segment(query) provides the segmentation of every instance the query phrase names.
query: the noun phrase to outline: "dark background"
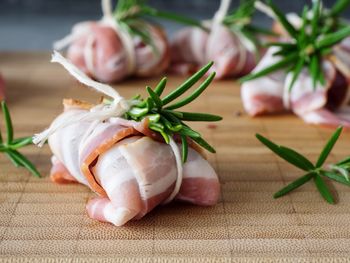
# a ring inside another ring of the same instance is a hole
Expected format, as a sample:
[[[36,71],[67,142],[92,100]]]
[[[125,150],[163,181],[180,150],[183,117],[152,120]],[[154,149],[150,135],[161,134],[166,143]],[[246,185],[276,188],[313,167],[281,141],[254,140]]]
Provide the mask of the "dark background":
[[[77,22],[87,20],[98,20],[101,16],[100,0],[4,0],[0,0],[0,50],[40,50],[44,49],[49,50],[53,41],[61,38],[70,32],[72,25]],[[207,19],[212,17],[219,5],[220,0],[148,0],[149,4],[160,9],[179,13],[201,19]],[[311,4],[311,0],[296,0],[280,1],[274,0],[285,12],[299,11],[305,3]],[[270,19],[261,14],[257,14],[254,22],[268,26],[270,25]],[[181,26],[172,23],[160,21],[166,28],[170,35]],[[323,0],[325,6],[331,6],[336,0]],[[232,0],[232,8],[236,7],[239,2],[238,0]],[[347,10],[346,17],[350,17],[350,10]]]

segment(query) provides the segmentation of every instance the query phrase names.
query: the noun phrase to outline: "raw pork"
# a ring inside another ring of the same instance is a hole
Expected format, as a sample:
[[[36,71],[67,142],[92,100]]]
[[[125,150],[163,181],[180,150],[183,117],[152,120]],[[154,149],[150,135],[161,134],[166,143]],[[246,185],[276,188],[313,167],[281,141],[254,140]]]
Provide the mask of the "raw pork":
[[[171,57],[172,63],[171,70],[176,73],[187,74],[195,71],[200,67],[204,65],[209,61],[214,61],[214,66],[210,69],[216,72],[216,78],[220,79],[228,77],[238,77],[248,74],[256,66],[256,59],[254,54],[250,52],[238,36],[227,27],[220,24],[213,28],[210,33],[198,28],[186,28],[178,32],[175,36],[171,46]]]
[[[333,55],[333,60],[323,60],[323,69],[326,79],[326,85],[322,87],[319,83],[314,90],[311,76],[306,68],[300,74],[290,92],[288,90],[289,82],[292,78],[291,74],[287,74],[282,70],[266,76],[243,83],[241,93],[243,104],[247,113],[253,116],[269,113],[275,113],[290,110],[306,121],[308,123],[335,126],[342,125],[350,128],[350,113],[348,104],[350,100],[350,78],[340,59]],[[261,69],[278,62],[280,58],[272,55],[277,50],[271,47],[253,72],[260,71]]]
[[[103,122],[80,121],[60,129],[49,137],[49,144],[53,154],[52,163],[51,178],[54,182],[61,183],[79,182],[91,188],[99,196],[89,201],[87,205],[87,212],[91,218],[112,223],[118,226],[125,225],[129,220],[141,218],[158,205],[164,203],[173,191],[178,174],[175,158],[171,147],[158,139],[157,134],[148,129],[147,121],[139,122],[131,121],[120,118],[111,118]],[[217,175],[211,166],[197,151],[190,147],[187,161],[183,165],[183,178],[181,187],[175,199],[189,202],[194,204],[207,206],[216,204],[219,198],[220,186]],[[66,110],[56,118],[55,122],[85,114],[88,110],[78,106],[73,107],[66,104]]]

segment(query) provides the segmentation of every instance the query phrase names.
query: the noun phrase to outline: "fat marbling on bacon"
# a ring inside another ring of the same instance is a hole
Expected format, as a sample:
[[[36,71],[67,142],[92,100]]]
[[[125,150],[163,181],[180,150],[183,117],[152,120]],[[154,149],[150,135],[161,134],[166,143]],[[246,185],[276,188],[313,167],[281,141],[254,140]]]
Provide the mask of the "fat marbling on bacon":
[[[241,94],[244,108],[249,115],[254,116],[270,113],[275,113],[289,110],[293,112],[303,119],[306,123],[334,126],[342,125],[346,127],[350,127],[350,109],[349,105],[350,99],[350,78],[349,69],[344,64],[350,65],[350,60],[342,62],[346,58],[345,56],[339,57],[335,51],[331,60],[324,59],[322,65],[326,80],[326,84],[322,86],[319,84],[314,88],[312,79],[307,69],[303,70],[295,82],[291,91],[287,90],[292,77],[291,73],[287,74],[282,70],[274,72],[274,73],[243,83],[241,90]],[[276,63],[281,59],[277,56],[272,55],[278,50],[272,46],[252,72],[257,72],[266,67]]]
[[[112,223],[120,227],[131,220],[141,218],[158,205],[163,203],[171,194],[174,188],[177,177],[177,170],[175,158],[171,147],[158,139],[155,133],[148,129],[147,121],[138,122],[126,120],[121,118],[110,118],[104,122],[80,121],[60,129],[49,137],[49,145],[53,153],[51,175],[53,182],[62,183],[78,182],[91,188],[99,196],[88,201],[86,208],[89,216],[94,219]],[[220,189],[218,178],[214,170],[198,151],[190,147],[187,161],[183,165],[183,180],[180,190],[175,199],[184,201],[199,205],[214,205],[218,201]],[[59,122],[86,114],[89,108],[66,101],[65,110],[54,122]]]

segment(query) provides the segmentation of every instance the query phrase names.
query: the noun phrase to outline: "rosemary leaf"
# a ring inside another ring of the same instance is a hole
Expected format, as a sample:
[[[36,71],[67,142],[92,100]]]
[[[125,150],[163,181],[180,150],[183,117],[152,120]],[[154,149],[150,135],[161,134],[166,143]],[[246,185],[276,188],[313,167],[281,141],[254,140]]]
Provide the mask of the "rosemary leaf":
[[[256,138],[267,147],[276,154],[283,159],[297,167],[305,171],[310,171],[314,169],[315,169],[314,165],[305,157],[299,153],[289,148],[282,146],[277,145],[271,141],[259,134],[256,134]]]
[[[320,174],[334,181],[341,183],[345,185],[350,186],[350,182],[344,177],[339,175],[332,172],[325,171],[321,171]]]
[[[328,34],[319,40],[315,42],[316,47],[319,49],[325,48],[333,45],[339,42],[345,38],[346,37],[350,36],[350,26],[343,28],[333,33]]]
[[[182,115],[178,117],[178,118],[183,121],[202,121],[209,122],[218,121],[222,120],[222,117],[220,116],[209,114],[202,113],[184,112],[178,112],[178,111],[174,113],[179,113]]]
[[[23,166],[35,176],[37,177],[41,177],[40,174],[35,167],[27,158],[17,151],[15,150],[10,151],[16,160],[18,162]]]
[[[147,111],[151,111],[153,108],[155,104],[152,98],[150,96],[148,99],[147,97],[146,103]]]
[[[323,87],[326,83],[326,82],[322,66],[323,65],[319,65],[319,69],[318,80]]]
[[[313,39],[317,36],[318,28],[319,25],[321,1],[319,0],[314,0],[314,3],[312,12],[311,29],[311,36]]]
[[[295,47],[295,45],[290,43],[284,42],[267,42],[269,43],[265,43],[264,46],[267,47],[275,46],[289,49],[294,49]]]
[[[182,119],[183,117],[183,116],[182,112],[177,111],[173,111],[164,109],[163,111],[164,113],[168,113],[179,119]]]
[[[194,137],[191,139],[196,142],[199,145],[204,148],[208,151],[212,153],[215,153],[216,152],[214,148],[207,142],[201,137],[198,138]]]
[[[202,93],[210,84],[214,78],[215,76],[215,71],[208,76],[208,77],[191,95],[169,106],[165,107],[165,109],[171,110],[179,108],[184,106],[190,103],[202,94]]]
[[[251,32],[255,34],[259,34],[259,33],[264,35],[273,36],[277,37],[278,35],[278,34],[268,29],[257,27],[253,25],[246,25],[246,28]]]
[[[321,153],[318,159],[316,164],[316,168],[320,168],[323,165],[338,139],[342,131],[343,127],[338,127],[329,140],[326,144]]]
[[[162,101],[159,97],[157,93],[156,93],[148,86],[147,85],[146,89],[148,93],[152,99],[158,109],[161,109],[163,105]]]
[[[341,166],[339,165],[343,165],[349,163],[350,163],[350,157],[348,157],[338,162],[336,165]]]
[[[169,110],[170,111],[165,110],[162,110],[162,115],[164,115],[167,119],[176,124],[181,124],[181,122],[178,118],[178,116],[174,116],[174,112]],[[182,115],[179,117],[183,117],[183,116],[180,112],[179,115]]]
[[[329,203],[332,204],[334,204],[334,199],[332,195],[327,186],[323,180],[318,173],[314,177],[314,182],[323,198]]]
[[[179,134],[193,138],[199,138],[202,136],[199,133],[193,130],[187,126],[185,125],[184,124],[182,128],[179,132]]]
[[[168,145],[170,141],[169,136],[164,130],[164,126],[162,124],[158,123],[149,123],[149,128],[160,133],[163,138]]]
[[[280,61],[276,63],[257,72],[253,73],[250,74],[240,79],[241,82],[243,82],[251,80],[262,77],[262,76],[267,75],[277,70],[283,69],[289,65],[289,63],[297,59],[298,57],[298,55],[293,53],[292,55],[287,56]]]
[[[303,68],[305,61],[305,59],[304,58],[300,58],[295,67],[293,72],[291,73],[293,74],[292,76],[291,83],[290,81],[288,89],[290,92],[292,88],[299,75]]]
[[[155,93],[159,96],[161,96],[166,86],[167,80],[167,78],[165,77],[163,78],[162,78],[160,82],[158,84],[154,90]]]
[[[336,2],[331,9],[329,13],[330,16],[335,16],[344,11],[349,5],[350,4],[350,0],[340,0],[336,1]]]
[[[13,127],[11,117],[9,111],[9,110],[5,101],[2,101],[1,103],[1,107],[3,112],[6,128],[7,135],[6,140],[6,144],[10,144],[13,139]]]
[[[198,72],[193,75],[176,89],[172,92],[166,96],[162,99],[163,105],[165,105],[172,101],[180,96],[193,86],[201,77],[203,77],[213,64],[213,62],[209,62],[208,64],[201,68]]]
[[[188,145],[186,136],[182,135],[181,134],[182,150],[182,161],[184,164],[187,160],[188,154]]]
[[[148,115],[147,116],[147,117],[150,122],[157,123],[160,119],[161,115],[160,117],[160,114],[150,114]]]
[[[173,125],[170,121],[165,118],[166,117],[161,116],[160,118],[163,124],[171,131],[176,132],[178,132],[184,127],[180,124],[175,124]]]
[[[131,107],[133,108],[128,111],[128,113],[129,115],[135,118],[141,117],[142,116],[148,113],[148,109],[146,108]]]
[[[15,139],[13,140],[9,146],[12,149],[16,149],[21,148],[25,146],[29,145],[33,143],[32,141],[32,137],[30,136],[31,137],[26,137]]]
[[[309,70],[312,77],[313,87],[315,89],[316,89],[318,78],[319,80],[319,75],[321,70],[320,67],[320,63],[318,58],[319,57],[315,55],[311,57],[311,61],[309,65]]]
[[[278,198],[283,196],[293,190],[299,187],[307,182],[315,176],[315,172],[311,172],[297,179],[280,190],[273,195],[274,198]]]
[[[23,165],[18,161],[17,157],[13,154],[12,150],[6,150],[5,153],[13,164],[14,166],[18,168],[19,167],[23,167]]]
[[[292,37],[296,38],[298,33],[296,29],[294,27],[287,19],[285,15],[275,6],[271,0],[268,1],[268,2],[271,9],[274,13],[279,21],[284,27],[286,30],[290,35]]]
[[[156,17],[164,19],[171,21],[177,22],[185,25],[192,26],[200,28],[205,31],[208,31],[208,29],[202,25],[203,24],[199,21],[186,17],[174,13],[163,11],[157,10],[153,8],[148,7],[144,7],[143,10],[144,14],[152,17]]]
[[[299,31],[300,32],[298,38],[297,44],[301,49],[305,48],[305,45],[307,45],[307,29],[308,17],[307,19],[308,11],[308,7],[306,6],[305,5],[303,10],[302,17],[302,25]]]

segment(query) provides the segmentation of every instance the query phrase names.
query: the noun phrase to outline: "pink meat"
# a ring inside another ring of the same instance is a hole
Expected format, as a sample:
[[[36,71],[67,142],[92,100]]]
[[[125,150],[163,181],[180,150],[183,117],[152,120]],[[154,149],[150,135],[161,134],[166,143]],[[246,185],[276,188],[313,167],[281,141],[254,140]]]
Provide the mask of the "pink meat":
[[[220,25],[209,33],[197,28],[186,28],[178,32],[175,36],[171,46],[172,54],[172,71],[183,74],[184,73],[189,73],[198,69],[209,61],[214,61],[214,65],[210,70],[216,72],[216,78],[220,79],[228,77],[238,77],[249,73],[256,66],[255,56],[250,52],[233,32],[228,28],[222,25]]]
[[[128,75],[127,66],[127,58],[121,42],[114,30],[110,27],[100,25],[94,22],[85,25],[89,27],[85,34],[75,40],[69,47],[67,52],[67,56],[71,61],[71,62],[77,66],[87,74],[96,79],[103,82],[113,82],[118,81],[124,78]],[[85,53],[88,48],[87,45],[92,45],[92,64],[90,67],[88,64]]]
[[[72,34],[75,35],[75,39],[71,44],[68,49],[67,57],[77,66],[87,74],[92,77],[100,81],[109,83],[120,81],[131,75],[144,76],[153,76],[163,71],[167,68],[170,59],[169,50],[166,37],[163,31],[159,28],[149,24],[148,26],[157,53],[150,45],[143,43],[139,37],[134,37],[135,61],[135,67],[130,69],[129,61],[127,55],[126,50],[119,36],[112,27],[95,22],[86,22],[76,25],[73,29]]]
[[[157,141],[144,135],[145,123],[139,123],[118,118],[111,118],[110,120],[100,123],[79,122],[61,129],[49,137],[49,145],[55,157],[53,170],[68,171],[75,180],[95,190],[90,180],[85,177],[82,167],[96,147],[103,145],[96,159],[89,164],[89,168],[97,184],[104,189],[104,193],[98,197],[90,200],[87,205],[87,212],[90,217],[97,220],[109,222],[119,226],[124,224],[133,219],[140,219],[158,205],[163,203],[173,191],[177,177],[176,161],[171,147],[165,143]],[[183,165],[183,181],[176,199],[200,205],[213,205],[217,203],[220,192],[220,185],[217,176],[211,165],[196,151],[189,147],[188,161]],[[74,115],[84,114],[85,109],[68,109],[54,121],[70,118]],[[112,137],[130,128],[135,131],[113,144],[109,143]]]
[[[319,84],[314,88],[311,77],[307,69],[303,70],[295,82],[292,91],[288,92],[288,84],[292,77],[291,73],[287,75],[282,71],[278,72],[247,82],[242,85],[241,93],[244,109],[252,116],[269,113],[275,113],[290,110],[303,119],[306,123],[334,126],[342,125],[350,127],[349,112],[344,112],[342,109],[347,106],[350,100],[350,91],[349,86],[350,82],[350,78],[334,64],[328,60],[324,60],[323,65],[323,70],[325,73],[326,85],[322,86]],[[272,55],[276,50],[271,47],[253,72],[259,71],[264,68],[279,61],[280,58]]]
[[[243,105],[247,113],[252,116],[260,115],[268,113],[275,113],[284,111],[285,109],[283,102],[284,86],[284,80],[286,76],[283,71],[277,71],[265,77],[257,79],[243,83],[241,90],[241,94]],[[253,71],[253,72],[257,72],[270,65],[278,62],[280,58],[272,55],[277,49],[270,48]]]
[[[4,99],[5,97],[5,82],[1,75],[0,76],[0,101]]]

